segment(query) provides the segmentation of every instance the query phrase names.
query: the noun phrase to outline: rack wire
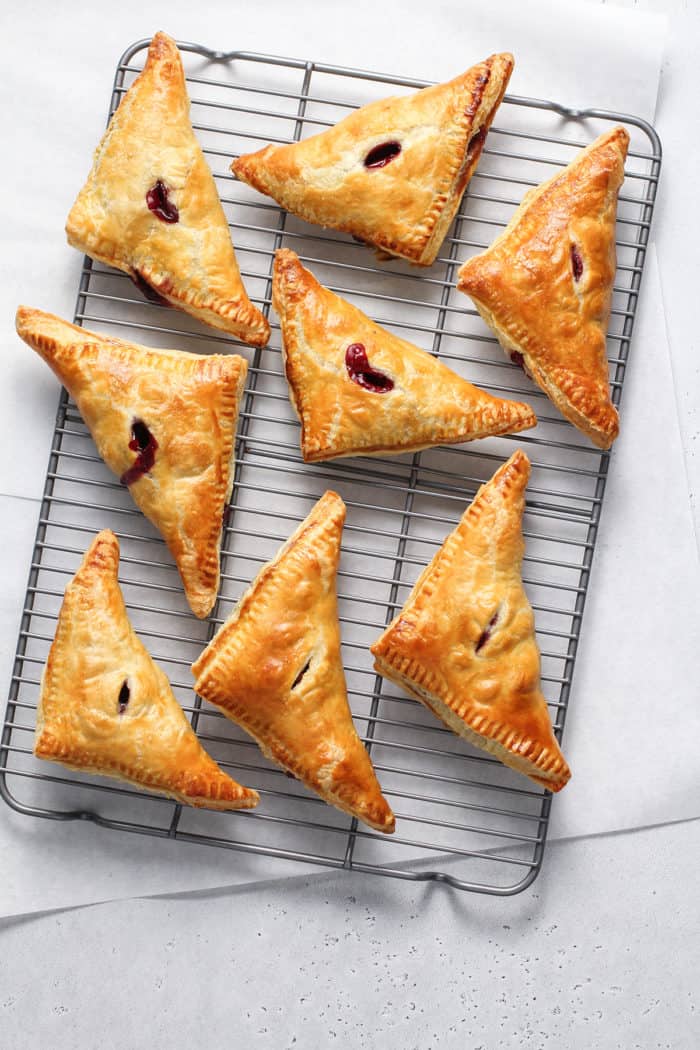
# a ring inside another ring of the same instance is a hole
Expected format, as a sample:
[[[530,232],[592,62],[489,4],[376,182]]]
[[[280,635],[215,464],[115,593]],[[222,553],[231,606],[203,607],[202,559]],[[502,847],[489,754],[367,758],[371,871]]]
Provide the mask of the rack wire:
[[[639,118],[594,109],[572,110],[553,102],[506,95],[470,186],[436,263],[426,271],[395,261],[377,263],[367,248],[342,235],[306,225],[231,177],[230,160],[269,141],[295,141],[333,124],[353,108],[377,97],[426,86],[420,81],[306,61],[182,44],[195,126],[216,179],[248,291],[268,315],[274,249],[291,246],[322,281],[386,326],[430,351],[472,381],[501,396],[522,398],[533,404],[540,424],[529,433],[391,458],[344,460],[311,466],[303,465],[281,365],[279,327],[273,316],[270,346],[255,352],[179,313],[142,300],[125,275],[84,259],[74,320],[92,329],[153,344],[214,353],[230,347],[249,359],[249,380],[239,424],[235,484],[222,549],[222,588],[214,612],[206,624],[191,617],[165,545],[99,459],[89,434],[65,390],[60,396],[0,750],[0,794],[21,813],[61,820],[86,819],[104,827],[415,880],[440,880],[460,889],[507,895],[531,884],[542,864],[552,797],[449,732],[420,706],[373,672],[368,647],[403,604],[412,584],[485,479],[518,445],[526,448],[533,465],[526,510],[524,580],[536,617],[544,689],[559,739],[563,732],[610,457],[588,443],[500,351],[468,300],[454,289],[457,267],[469,253],[484,249],[507,222],[525,190],[549,176],[611,123],[623,123],[633,136],[618,211],[618,265],[608,343],[612,401],[620,403],[661,163],[661,144],[653,128]],[[354,719],[397,816],[397,834],[389,838],[366,829],[323,803],[266,761],[248,737],[193,695],[189,667],[255,574],[328,486],[339,490],[349,507],[338,586],[344,658]],[[165,672],[205,746],[231,775],[260,790],[259,809],[236,814],[191,810],[165,799],[37,761],[31,752],[40,680],[64,590],[93,534],[107,525],[119,535],[122,551],[120,578],[133,624]],[[148,40],[129,46],[116,68],[110,115],[141,68]]]

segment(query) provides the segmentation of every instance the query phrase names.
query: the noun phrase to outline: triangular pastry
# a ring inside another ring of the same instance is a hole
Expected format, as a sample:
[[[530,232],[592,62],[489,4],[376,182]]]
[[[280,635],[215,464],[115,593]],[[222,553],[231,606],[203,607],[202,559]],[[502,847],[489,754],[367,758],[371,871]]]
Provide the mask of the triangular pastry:
[[[610,399],[606,339],[616,265],[615,236],[617,194],[624,177],[624,166],[629,136],[620,126],[599,137],[560,173],[527,194],[505,230],[485,252],[466,261],[459,271],[458,288],[469,295],[512,359],[523,367],[567,419],[601,448],[609,448],[619,432],[618,414]]]
[[[232,168],[237,177],[271,197],[289,211],[310,222],[346,232],[384,252],[428,267],[435,259],[482,152],[486,135],[504,94],[514,65],[512,54],[494,54],[451,81],[406,96],[386,98],[360,108],[329,129],[296,144],[271,146],[233,161]]]
[[[527,404],[498,399],[470,384],[427,352],[385,330],[352,305],[319,284],[291,250],[281,250],[276,253],[273,284],[273,302],[281,321],[284,360],[291,402],[301,422],[301,444],[304,461],[310,462],[343,456],[396,453],[522,430],[536,425],[536,417]]]
[[[377,671],[401,686],[442,720],[451,730],[551,791],[560,791],[571,775],[554,736],[546,703],[540,689],[540,658],[535,636],[534,616],[522,585],[521,568],[524,546],[521,525],[530,466],[526,455],[519,449],[477,493],[473,502],[419,578],[402,610],[371,649]]]
[[[206,617],[214,604],[219,582],[219,552],[224,510],[232,491],[236,423],[247,370],[246,360],[236,355],[200,355],[172,350],[157,350],[92,333],[41,311],[20,306],[16,321],[18,334],[46,361],[75,401],[105,463],[128,488],[136,504],[163,535],[180,572],[188,602],[197,616]]]
[[[264,566],[231,615],[192,668],[197,693],[237,723],[256,740],[265,756],[298,778],[330,804],[384,833],[394,831],[394,815],[381,793],[369,756],[353,725],[342,666],[336,592],[336,578],[345,508],[342,498],[328,491],[268,565]]]
[[[179,51],[173,40],[160,31],[152,39],[145,68],[123,97],[94,156],[93,167],[68,216],[66,230],[69,243],[95,259],[127,272],[147,297],[164,301],[252,345],[265,346],[269,337],[269,323],[249,299],[243,287],[227,223],[213,177],[192,128],[189,115],[190,105]]]
[[[199,743],[162,670],[156,666],[129,622],[118,580],[119,546],[116,536],[106,529],[94,539],[73,579],[68,583],[43,678],[37,716],[34,755],[61,763],[73,769],[113,777],[168,796],[186,804],[224,810],[251,808],[260,800],[256,791],[241,786],[224,773]]]

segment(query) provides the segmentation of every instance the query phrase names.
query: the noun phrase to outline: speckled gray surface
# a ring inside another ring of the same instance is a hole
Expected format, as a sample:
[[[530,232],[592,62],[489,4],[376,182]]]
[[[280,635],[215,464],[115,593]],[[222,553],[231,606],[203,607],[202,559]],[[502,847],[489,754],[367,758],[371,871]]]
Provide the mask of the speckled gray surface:
[[[516,898],[502,899],[455,893],[447,888],[339,874],[313,876],[206,896],[123,902],[0,924],[0,1050],[121,1050],[146,1046],[151,1050],[190,1048],[377,1048],[402,1050],[522,1048],[569,1050],[695,1050],[700,1046],[700,902],[697,891],[700,868],[700,821],[627,834],[553,844],[544,872],[532,888]]]

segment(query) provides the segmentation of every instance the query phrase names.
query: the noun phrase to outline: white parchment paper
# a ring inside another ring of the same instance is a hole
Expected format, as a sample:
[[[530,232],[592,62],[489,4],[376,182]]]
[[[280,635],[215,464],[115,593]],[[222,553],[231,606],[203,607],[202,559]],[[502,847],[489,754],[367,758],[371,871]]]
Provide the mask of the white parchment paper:
[[[697,569],[677,427],[659,287],[651,253],[624,400],[625,427],[615,451],[566,735],[566,749],[575,777],[554,808],[553,833],[569,836],[697,815],[699,799],[691,743],[698,730],[690,660],[697,643]],[[56,402],[56,383],[11,332],[11,317],[19,300],[71,315],[79,259],[63,243],[62,223],[103,125],[116,55],[132,40],[151,35],[157,26],[144,23],[139,6],[127,2],[111,15],[109,34],[105,34],[105,15],[92,5],[73,5],[70,26],[49,15],[29,26],[25,15],[16,16],[11,32],[43,53],[42,65],[27,72],[26,53],[10,50],[3,103],[18,143],[5,170],[8,250],[0,261],[1,335],[8,362],[8,379],[0,394],[2,433],[7,454],[0,465],[0,487],[8,540],[0,553],[6,587],[2,597],[2,669],[7,682],[38,507]],[[212,4],[200,15],[170,3],[167,30],[174,35],[220,46],[298,55],[427,78],[444,78],[492,50],[510,48],[518,61],[510,92],[653,116],[664,31],[662,18],[588,5],[495,4],[470,15],[470,5],[446,3],[431,7],[427,25],[424,3],[353,4],[351,19],[345,5],[326,4],[322,19],[314,3],[268,4],[259,10]],[[222,886],[301,870],[294,864],[100,830],[88,825],[35,821],[3,809],[0,813],[1,915],[111,899]],[[56,84],[65,85],[65,95],[54,109]]]

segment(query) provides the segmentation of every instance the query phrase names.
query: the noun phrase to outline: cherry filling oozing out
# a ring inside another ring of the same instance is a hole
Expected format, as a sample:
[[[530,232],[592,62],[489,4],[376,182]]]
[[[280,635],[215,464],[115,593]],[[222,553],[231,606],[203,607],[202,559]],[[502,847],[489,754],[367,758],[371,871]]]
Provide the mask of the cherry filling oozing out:
[[[364,160],[364,166],[369,169],[374,169],[383,168],[399,155],[402,149],[401,144],[397,141],[387,141],[374,147],[369,151]]]
[[[128,679],[125,679],[121,686],[118,698],[118,711],[119,715],[123,715],[127,708],[130,698],[130,688],[128,683]]]
[[[512,362],[522,369],[524,370],[524,358],[523,354],[518,351],[511,351],[509,355]]]
[[[394,387],[394,382],[390,377],[370,366],[364,345],[360,343],[350,344],[346,351],[345,358],[346,369],[351,380],[363,388],[376,393],[383,393],[391,391]]]
[[[146,280],[138,270],[132,270],[130,274],[131,279],[144,296],[148,300],[159,305],[166,306],[170,305],[167,300],[160,295]]]
[[[173,224],[179,222],[179,211],[176,205],[170,200],[168,187],[162,180],[158,180],[146,193],[146,201],[149,209],[162,221],[169,224]]]
[[[486,627],[481,633],[475,647],[475,652],[478,653],[489,640],[492,634],[494,626],[496,625],[499,615],[499,610],[497,609],[492,616]]]
[[[156,452],[158,448],[158,442],[144,422],[138,419],[134,419],[131,428],[131,439],[129,443],[129,448],[138,453],[135,462],[120,478],[121,483],[128,486],[132,484],[145,474],[150,472],[154,465]]]
[[[580,280],[583,273],[583,259],[579,250],[576,244],[571,244],[571,263],[574,280],[577,282]]]

